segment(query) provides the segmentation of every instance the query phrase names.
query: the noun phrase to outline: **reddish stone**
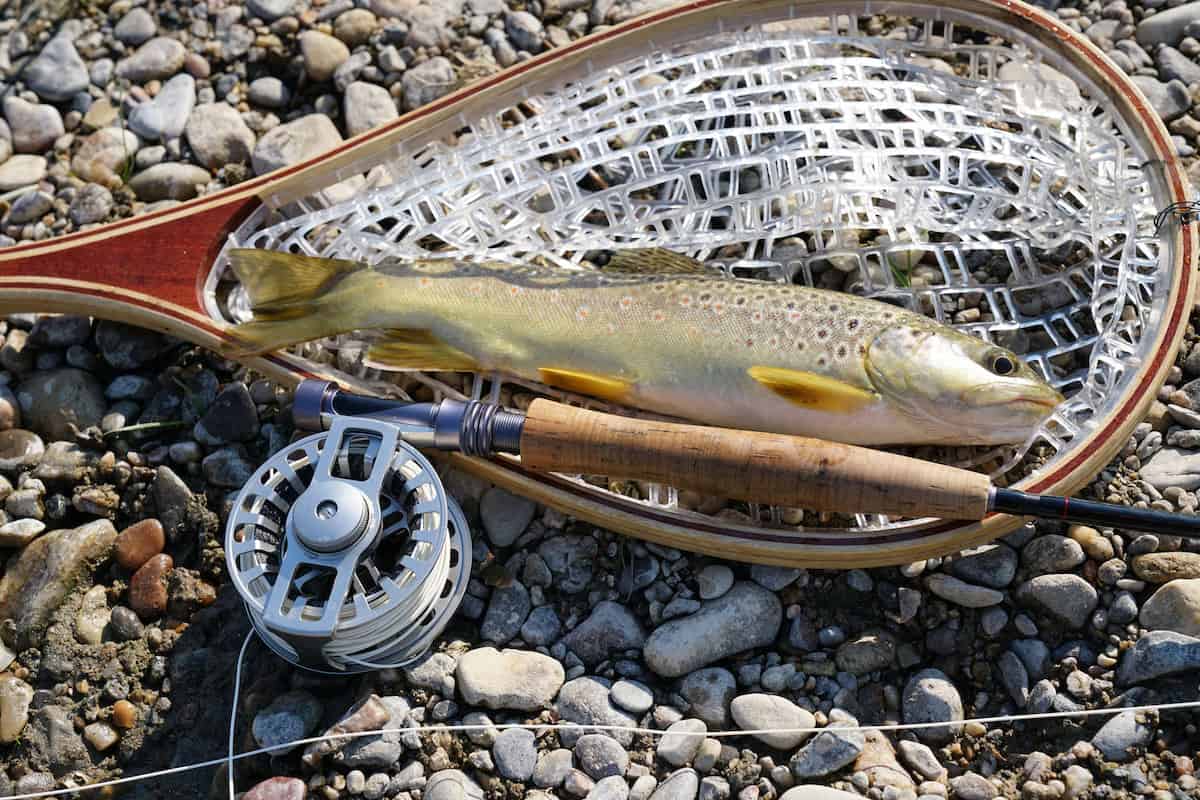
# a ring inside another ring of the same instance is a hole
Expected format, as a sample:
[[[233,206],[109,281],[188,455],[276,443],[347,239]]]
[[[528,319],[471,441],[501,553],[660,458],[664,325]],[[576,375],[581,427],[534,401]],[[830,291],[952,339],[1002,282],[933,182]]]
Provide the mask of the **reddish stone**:
[[[119,700],[114,705],[112,711],[112,720],[117,727],[124,729],[132,728],[136,724],[137,718],[137,708],[127,700]]]
[[[130,582],[129,591],[130,607],[142,618],[147,620],[157,618],[166,609],[168,598],[166,578],[173,567],[173,559],[168,554],[160,554],[152,557],[135,572]]]
[[[242,800],[304,800],[306,793],[306,784],[300,779],[288,777],[273,777],[256,784],[243,796]]]
[[[117,537],[115,548],[115,558],[121,566],[131,571],[137,570],[154,556],[162,552],[165,542],[163,525],[156,519],[144,519],[126,528]]]

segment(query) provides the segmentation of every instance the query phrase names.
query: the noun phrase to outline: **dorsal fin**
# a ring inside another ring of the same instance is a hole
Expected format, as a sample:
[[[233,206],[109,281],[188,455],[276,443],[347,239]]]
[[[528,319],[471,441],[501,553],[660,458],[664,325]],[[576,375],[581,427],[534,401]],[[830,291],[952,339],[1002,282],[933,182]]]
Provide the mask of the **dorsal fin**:
[[[714,270],[706,266],[701,262],[682,254],[663,248],[618,249],[610,259],[604,270],[632,274],[715,274]]]

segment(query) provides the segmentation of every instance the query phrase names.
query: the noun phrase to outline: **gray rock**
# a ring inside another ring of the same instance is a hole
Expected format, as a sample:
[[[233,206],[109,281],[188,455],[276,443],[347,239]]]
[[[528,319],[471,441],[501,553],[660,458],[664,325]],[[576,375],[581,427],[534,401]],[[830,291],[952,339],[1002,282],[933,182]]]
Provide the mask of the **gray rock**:
[[[1144,718],[1144,712],[1127,711],[1116,715],[1101,727],[1090,741],[1101,753],[1106,760],[1123,763],[1132,759],[1136,755],[1136,750],[1148,745],[1156,727]]]
[[[23,736],[26,749],[32,761],[45,763],[56,777],[61,778],[70,772],[92,766],[86,744],[75,730],[72,720],[72,712],[60,705],[47,705],[33,713]]]
[[[619,603],[605,600],[597,604],[590,616],[564,637],[562,641],[586,666],[593,666],[609,658],[613,651],[641,648],[646,644],[646,635],[639,619],[625,606]]]
[[[242,446],[236,445],[217,450],[204,458],[201,463],[202,472],[207,480],[214,485],[232,489],[241,488],[255,471],[255,463],[249,460],[248,455]]]
[[[1021,660],[1012,650],[1007,650],[1001,655],[996,664],[996,668],[1000,681],[1019,708],[1024,708],[1028,702],[1029,692],[1029,677]]]
[[[635,554],[625,565],[617,582],[617,590],[624,598],[651,585],[659,575],[659,562],[654,556],[647,553],[645,554]]]
[[[588,734],[579,738],[574,747],[574,756],[579,766],[588,776],[597,781],[610,776],[623,776],[629,765],[629,755],[619,743],[609,736],[598,734]]]
[[[298,745],[288,743],[310,736],[320,721],[323,708],[319,700],[306,691],[290,691],[276,698],[265,708],[256,714],[252,723],[252,733],[259,746],[270,750],[272,754],[288,753]]]
[[[157,31],[157,25],[153,17],[143,7],[134,7],[124,15],[113,29],[113,37],[124,44],[136,47],[144,43],[154,36]]]
[[[296,5],[296,0],[249,0],[246,4],[247,9],[251,15],[269,23],[294,12]]]
[[[277,78],[268,76],[256,79],[250,83],[247,89],[247,97],[252,104],[271,109],[281,109],[286,107],[290,100],[290,92],[284,83]]]
[[[1071,628],[1079,628],[1083,626],[1098,603],[1098,595],[1096,589],[1081,577],[1073,574],[1049,574],[1035,577],[1021,585],[1014,596],[1023,605],[1037,610],[1049,617]]]
[[[658,786],[650,796],[650,800],[695,800],[699,787],[699,776],[696,771],[690,768],[684,768],[675,771],[664,780]]]
[[[1200,66],[1172,46],[1164,46],[1157,49],[1154,55],[1160,76],[1164,81],[1179,80],[1186,84],[1200,81]]]
[[[538,546],[538,553],[552,573],[555,586],[561,594],[573,594],[588,589],[592,579],[592,562],[599,548],[596,540],[589,536],[565,535],[543,540]]]
[[[537,751],[533,731],[525,729],[506,729],[497,736],[492,748],[492,753],[497,772],[503,777],[511,780],[524,782],[532,777],[537,761]]]
[[[530,646],[547,646],[557,641],[561,633],[562,626],[559,617],[551,606],[542,606],[534,608],[520,629],[520,636]]]
[[[78,226],[88,225],[102,222],[106,220],[112,211],[114,204],[113,195],[108,189],[101,185],[94,183],[86,183],[79,191],[69,206],[68,215],[72,222]]]
[[[429,779],[422,793],[423,800],[483,800],[485,795],[482,789],[475,781],[459,770],[454,769],[436,771]]]
[[[378,85],[355,80],[347,86],[343,99],[343,111],[347,132],[351,136],[356,136],[369,130],[398,118],[399,114],[392,97],[386,89]],[[490,531],[487,515],[484,515],[485,528]],[[504,491],[497,488],[490,491]]]
[[[514,581],[511,585],[496,589],[492,594],[486,614],[480,627],[480,635],[484,640],[500,644],[506,643],[517,635],[531,610],[531,603],[528,591],[520,582]]]
[[[480,503],[480,515],[489,539],[496,547],[508,547],[521,535],[532,520],[537,506],[531,501],[511,494],[502,489],[494,487],[485,492]]]
[[[790,585],[803,575],[807,575],[804,569],[753,564],[750,569],[750,576],[752,580],[772,592],[777,592]]]
[[[438,653],[428,654],[410,666],[404,668],[405,679],[412,686],[448,697],[453,696],[457,683],[455,676],[457,665],[456,658],[446,653]]]
[[[139,136],[148,141],[156,141],[177,138],[183,133],[196,102],[195,79],[189,74],[179,74],[167,81],[152,100],[140,104],[131,111],[128,119],[129,127]]]
[[[714,667],[697,670],[691,673],[680,682],[679,694],[691,704],[691,712],[712,728],[725,728],[730,721],[729,706],[737,691],[737,684],[734,675],[724,668]]]
[[[532,781],[535,786],[542,788],[556,788],[561,785],[570,771],[573,767],[573,755],[571,750],[564,748],[560,748],[555,750],[541,753],[538,759],[532,777]]]
[[[1186,113],[1191,106],[1190,95],[1186,85],[1180,81],[1163,82],[1150,75],[1132,75],[1131,80],[1142,92],[1155,110],[1164,121],[1173,121]],[[1144,478],[1160,489],[1170,484],[1169,471],[1183,469],[1178,456],[1161,459],[1153,464],[1163,451],[1159,450],[1148,462],[1143,464],[1141,473]],[[1193,472],[1186,473],[1193,489],[1200,484],[1200,477]],[[1151,470],[1154,480],[1145,477],[1147,467]],[[1186,468],[1194,470],[1193,465]]]
[[[1050,649],[1045,643],[1038,639],[1022,639],[1013,641],[1010,645],[1011,649],[1021,660],[1030,679],[1037,680],[1043,677],[1049,669],[1051,657]]]
[[[16,199],[4,219],[4,223],[8,225],[21,225],[37,221],[53,209],[53,196],[41,191],[35,191],[23,195]]]
[[[832,773],[853,762],[862,751],[865,743],[864,735],[858,731],[831,725],[818,733],[806,744],[792,756],[789,765],[794,776],[803,779],[822,776]]]
[[[968,772],[964,774],[951,779],[950,783],[955,797],[964,800],[990,800],[997,796],[998,792],[994,785],[985,778],[973,772]]]
[[[0,191],[5,192],[35,184],[43,179],[47,171],[47,163],[45,157],[32,155],[14,155],[0,163]]]
[[[1200,668],[1200,639],[1170,631],[1152,631],[1141,636],[1132,648],[1125,651],[1118,666],[1116,676],[1118,685],[1127,686]]]
[[[401,80],[405,110],[411,110],[424,105],[452,91],[458,81],[452,65],[449,60],[441,56],[435,57],[407,70]]]
[[[936,669],[923,669],[912,676],[904,688],[902,699],[903,720],[907,723],[919,723],[944,721],[951,722],[961,721],[964,717],[961,697],[957,690],[944,673]],[[917,729],[916,734],[924,741],[937,744],[949,741],[960,729],[961,725],[949,725],[940,727]]]
[[[164,200],[188,200],[197,196],[199,187],[209,183],[211,176],[206,170],[193,165],[175,162],[155,164],[134,176],[129,182],[129,186],[142,201],[149,202],[156,202]]]
[[[342,138],[331,120],[323,114],[311,114],[271,129],[259,139],[252,155],[252,163],[255,173],[259,175],[300,162],[332,148],[341,142]]]
[[[533,15],[527,12],[520,12],[510,12],[505,15],[505,26],[507,34],[517,48],[532,54],[542,51],[544,31],[541,21]]]
[[[776,596],[755,583],[739,582],[722,597],[708,602],[693,615],[668,622],[655,630],[646,642],[643,655],[648,666],[657,674],[667,677],[678,677],[718,660],[746,650],[767,645],[774,641],[782,621],[782,609]]]
[[[697,580],[699,595],[702,600],[708,600],[715,599],[723,595],[732,587],[734,580],[734,573],[728,566],[721,564],[711,564],[702,569],[697,575]]]
[[[1195,637],[1200,637],[1200,579],[1175,579],[1161,586],[1143,604],[1139,614],[1139,620],[1143,627],[1149,630],[1168,630]]]
[[[72,425],[81,430],[89,426],[98,425],[106,409],[102,386],[88,373],[72,367],[33,374],[19,384],[15,393],[20,407],[24,424],[47,438],[69,440],[74,438]]]
[[[113,608],[110,617],[110,624],[113,631],[119,641],[132,641],[142,638],[145,629],[143,624],[138,617],[136,613],[127,607],[118,605]]]
[[[1135,35],[1138,43],[1147,48],[1162,43],[1174,45],[1179,43],[1185,35],[1184,30],[1190,23],[1200,20],[1200,2],[1186,3],[1167,10],[1159,10],[1159,12],[1140,21],[1137,26]]]
[[[855,675],[864,675],[875,671],[887,669],[892,663],[895,655],[895,643],[892,637],[884,632],[867,632],[839,646],[835,655],[836,664],[840,670]]]
[[[1017,554],[1003,542],[976,547],[962,552],[950,565],[954,575],[966,581],[1000,590],[1009,585],[1015,576],[1018,563]]]
[[[156,37],[142,44],[133,54],[117,63],[115,70],[117,77],[126,79],[134,83],[145,83],[152,80],[164,80],[176,74],[182,68],[186,55],[186,48],[177,40],[166,37]]]
[[[732,700],[730,708],[733,719],[741,730],[749,730],[813,728],[816,720],[811,712],[797,706],[785,697],[769,694],[754,693],[738,696]],[[762,733],[753,735],[774,749],[787,750],[798,746],[812,735],[812,731],[798,731],[794,732]]]
[[[623,776],[610,776],[597,781],[587,796],[587,800],[626,800],[629,796],[629,786]]]
[[[909,768],[927,780],[938,780],[946,774],[946,769],[941,765],[933,751],[927,746],[918,742],[907,740],[900,740],[897,745],[900,758]]]
[[[651,689],[644,684],[630,679],[622,679],[613,684],[610,694],[610,699],[619,707],[635,714],[643,714],[653,706],[653,694]]]
[[[193,110],[184,130],[188,143],[196,157],[205,168],[215,170],[232,163],[249,164],[256,142],[255,136],[236,109],[224,102],[200,104]]]
[[[255,404],[245,384],[239,381],[233,381],[226,386],[196,425],[194,432],[195,438],[203,444],[213,446],[231,442],[251,441],[259,433],[259,424]]]
[[[657,757],[673,766],[680,767],[691,762],[705,739],[708,729],[703,720],[693,719],[684,719],[671,724],[659,739],[656,750]]]
[[[1038,575],[1048,573],[1064,572],[1073,569],[1083,563],[1086,557],[1080,544],[1072,539],[1057,535],[1043,535],[1031,540],[1022,550],[1022,558],[1025,567],[1031,574]]]
[[[51,102],[64,102],[87,88],[90,82],[87,68],[74,46],[69,36],[60,34],[52,38],[35,58],[25,67],[22,76],[27,86],[43,100]]]
[[[515,650],[498,651],[493,648],[486,647],[472,650],[460,657],[456,671],[456,680],[459,691],[468,703],[494,709],[509,709],[536,711],[550,704],[564,681],[564,669],[558,661],[540,653]]]
[[[54,106],[30,103],[21,98],[11,95],[4,98],[3,111],[11,132],[13,150],[17,153],[41,153],[49,149],[57,139],[66,132],[61,114]]]
[[[557,704],[561,719],[581,726],[594,725],[607,725],[636,727],[637,721],[633,716],[613,705],[610,698],[611,683],[603,678],[588,676],[569,681],[560,689]],[[632,742],[632,733],[625,731],[601,731],[627,748]]]

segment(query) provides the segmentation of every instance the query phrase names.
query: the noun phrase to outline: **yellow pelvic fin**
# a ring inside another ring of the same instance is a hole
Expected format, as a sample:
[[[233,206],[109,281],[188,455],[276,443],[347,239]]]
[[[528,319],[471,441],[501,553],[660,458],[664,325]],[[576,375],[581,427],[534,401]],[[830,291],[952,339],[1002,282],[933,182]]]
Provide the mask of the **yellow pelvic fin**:
[[[817,410],[833,412],[851,412],[876,400],[876,394],[836,379],[809,372],[775,367],[755,366],[748,369],[748,373],[754,380],[790,402]]]
[[[438,339],[429,330],[405,329],[389,329],[383,337],[371,346],[365,358],[365,363],[371,367],[387,370],[423,370],[472,372],[480,369],[479,363],[471,356]]]
[[[246,290],[254,314],[261,319],[286,319],[288,311],[283,307],[311,301],[327,290],[338,276],[369,268],[365,265],[353,261],[312,257],[276,251],[243,248],[231,250],[229,254],[231,268]]]
[[[611,257],[605,270],[633,274],[717,274],[715,270],[706,266],[701,262],[682,254],[663,248],[643,248],[637,249],[617,250]]]
[[[543,383],[562,390],[619,403],[627,398],[633,384],[625,379],[582,371],[551,368],[539,368],[538,372]]]

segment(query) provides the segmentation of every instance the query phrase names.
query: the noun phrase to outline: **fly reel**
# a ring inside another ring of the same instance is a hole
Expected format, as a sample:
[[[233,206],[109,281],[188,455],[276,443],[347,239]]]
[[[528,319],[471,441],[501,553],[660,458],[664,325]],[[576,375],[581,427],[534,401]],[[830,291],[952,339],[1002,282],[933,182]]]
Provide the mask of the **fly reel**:
[[[226,527],[226,557],[231,579],[243,599],[255,630],[271,649],[290,662],[315,671],[338,674],[404,666],[419,659],[450,620],[465,591],[470,569],[471,535],[463,513],[446,492],[431,464],[420,452],[402,440],[400,428],[385,421],[358,417],[337,417],[327,431],[299,440],[272,456],[252,475],[238,496]]]

